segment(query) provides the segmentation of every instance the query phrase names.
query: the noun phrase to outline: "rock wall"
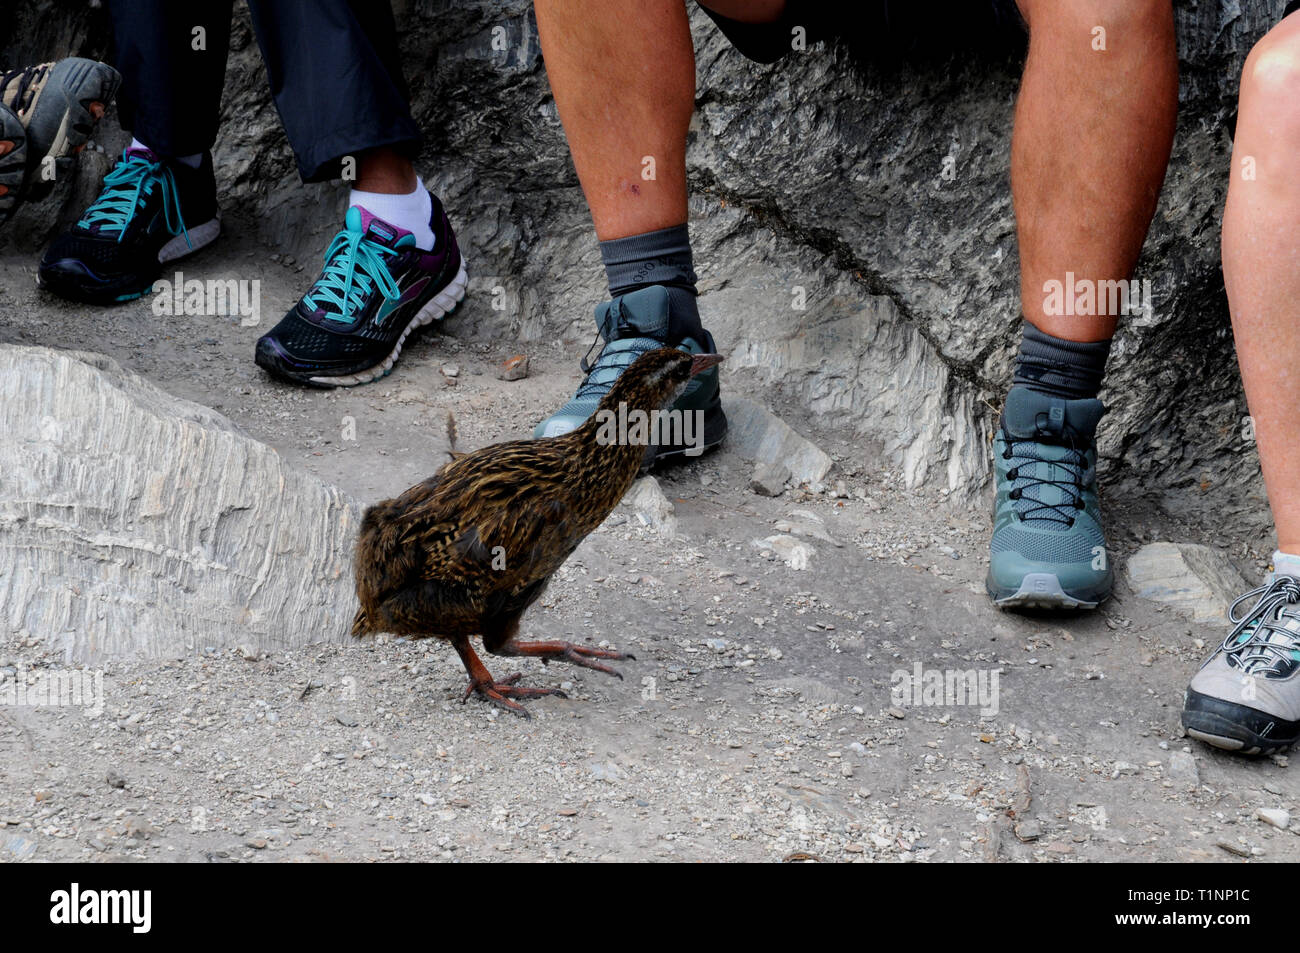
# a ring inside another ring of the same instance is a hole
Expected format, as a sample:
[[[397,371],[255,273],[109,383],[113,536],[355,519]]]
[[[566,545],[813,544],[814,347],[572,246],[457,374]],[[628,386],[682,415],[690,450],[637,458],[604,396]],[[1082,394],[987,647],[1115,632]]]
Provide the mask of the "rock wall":
[[[694,237],[706,319],[728,355],[728,386],[738,391],[777,388],[796,428],[833,427],[882,448],[912,485],[932,484],[969,503],[987,479],[987,441],[1009,373],[1018,320],[1015,232],[1008,186],[1008,148],[1020,60],[1002,49],[924,52],[917,62],[880,62],[870,38],[818,46],[769,68],[744,61],[696,9],[698,106],[689,152]],[[1104,478],[1111,493],[1145,493],[1181,518],[1220,526],[1226,516],[1258,531],[1267,526],[1254,448],[1241,439],[1242,399],[1223,298],[1217,241],[1230,149],[1228,132],[1241,65],[1250,47],[1278,19],[1285,0],[1187,0],[1176,4],[1183,71],[1178,139],[1161,206],[1138,273],[1154,285],[1154,315],[1123,324],[1114,350],[1102,447]],[[528,0],[396,0],[415,113],[429,135],[419,169],[449,204],[475,279],[457,334],[586,342],[592,306],[603,291],[596,247],[546,82]],[[253,212],[243,221],[269,245],[313,261],[337,225],[344,192],[333,186],[300,186],[266,89],[242,6],[227,79],[226,132],[216,151],[225,208]],[[9,62],[69,50],[106,53],[101,13],[76,0],[47,0],[19,11],[2,55]],[[65,190],[66,206],[27,211],[2,240],[30,250],[76,209],[81,183]],[[492,312],[478,292],[500,285],[510,293],[511,310]],[[946,156],[954,159],[955,181],[940,177]],[[93,180],[104,157],[95,157],[82,175]]]
[[[101,355],[0,345],[0,617],[0,635],[39,639],[70,662],[89,662],[108,656],[169,657],[234,646],[261,651],[281,651],[309,643],[346,641],[355,607],[350,559],[361,517],[360,506],[345,493],[285,464],[276,451],[243,435],[220,413],[168,395]]]

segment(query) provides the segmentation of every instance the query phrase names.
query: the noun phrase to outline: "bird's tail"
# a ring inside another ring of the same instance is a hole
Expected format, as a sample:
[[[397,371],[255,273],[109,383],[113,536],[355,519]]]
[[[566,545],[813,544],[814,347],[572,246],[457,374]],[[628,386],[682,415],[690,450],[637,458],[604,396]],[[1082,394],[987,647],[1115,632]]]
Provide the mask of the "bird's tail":
[[[370,620],[366,613],[364,608],[359,608],[354,618],[351,630],[351,635],[355,637],[361,637],[370,634]]]
[[[448,454],[454,460],[460,455],[456,450],[456,445],[458,434],[456,422],[452,411],[448,410],[446,421],[446,427],[448,443]]]

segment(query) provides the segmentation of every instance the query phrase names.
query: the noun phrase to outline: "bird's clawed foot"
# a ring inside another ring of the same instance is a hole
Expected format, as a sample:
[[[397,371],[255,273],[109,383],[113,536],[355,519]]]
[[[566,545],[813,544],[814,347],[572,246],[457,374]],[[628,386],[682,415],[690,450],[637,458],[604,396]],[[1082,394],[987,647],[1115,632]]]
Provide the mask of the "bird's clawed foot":
[[[595,660],[599,659],[636,661],[634,655],[617,651],[580,646],[564,641],[539,641],[529,642],[509,643],[501,650],[501,654],[537,657],[545,664],[551,661],[561,661],[613,675],[621,680],[624,676],[616,669]]]
[[[514,685],[521,677],[521,673],[515,673],[498,681],[488,679],[471,679],[466,689],[463,701],[476,692],[490,703],[526,718],[531,717],[527,710],[512,699],[548,696],[568,697],[566,693],[559,689],[523,687]]]

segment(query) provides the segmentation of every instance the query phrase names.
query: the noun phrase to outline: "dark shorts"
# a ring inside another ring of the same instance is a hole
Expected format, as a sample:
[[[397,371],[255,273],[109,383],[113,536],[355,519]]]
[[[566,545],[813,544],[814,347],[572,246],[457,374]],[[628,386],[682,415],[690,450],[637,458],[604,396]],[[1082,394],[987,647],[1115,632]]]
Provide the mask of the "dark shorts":
[[[1015,0],[789,0],[783,16],[775,22],[762,24],[742,23],[719,15],[708,9],[707,0],[699,0],[701,6],[737,50],[747,57],[761,63],[773,63],[794,50],[798,28],[803,28],[806,44],[837,38],[902,54],[921,47],[949,48],[986,38],[1024,37],[1025,25]]]

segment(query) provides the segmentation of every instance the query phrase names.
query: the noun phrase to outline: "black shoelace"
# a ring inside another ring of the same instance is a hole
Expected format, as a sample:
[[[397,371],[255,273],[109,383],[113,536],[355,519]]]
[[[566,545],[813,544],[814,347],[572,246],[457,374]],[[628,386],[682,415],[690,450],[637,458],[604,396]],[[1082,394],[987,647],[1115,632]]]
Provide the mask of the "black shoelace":
[[[1245,672],[1270,671],[1280,674],[1286,665],[1297,661],[1296,653],[1300,646],[1300,635],[1285,624],[1287,620],[1300,623],[1300,613],[1293,608],[1300,600],[1300,580],[1290,576],[1278,576],[1270,583],[1245,593],[1231,604],[1228,615],[1235,627],[1224,640],[1220,650],[1234,657]],[[1240,617],[1236,610],[1252,599],[1256,600],[1250,610]]]
[[[1086,450],[1078,448],[1073,432],[1066,433],[1066,456],[1061,459],[1049,459],[1033,452],[1037,447],[1047,443],[1060,446],[1052,436],[1040,431],[1031,438],[1014,438],[1004,427],[1003,436],[1006,447],[1003,453],[1004,459],[1017,461],[1006,476],[1013,481],[1025,480],[1026,486],[1013,488],[1008,495],[1011,500],[1032,505],[1017,505],[1016,510],[1023,521],[1035,520],[1061,523],[1068,527],[1073,527],[1079,511],[1085,509],[1083,474],[1087,467]],[[1025,491],[1048,486],[1057,488],[1063,492],[1066,499],[1059,503],[1048,503],[1042,499],[1042,491],[1031,495]],[[1070,474],[1065,480],[1038,476],[1039,472],[1055,472],[1044,467],[1061,467]],[[1017,444],[1027,445],[1027,449],[1017,451]],[[1030,470],[1022,475],[1021,468],[1027,466]]]

